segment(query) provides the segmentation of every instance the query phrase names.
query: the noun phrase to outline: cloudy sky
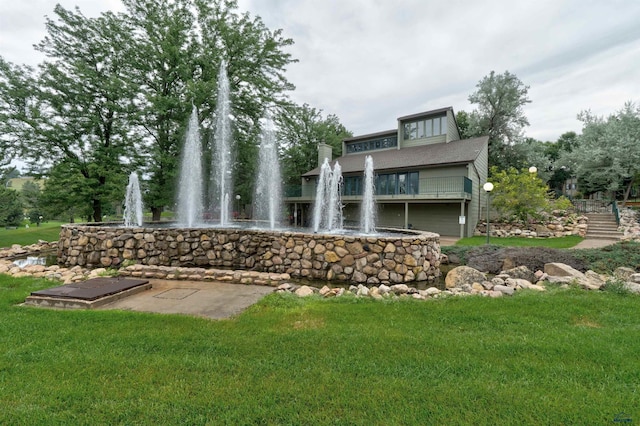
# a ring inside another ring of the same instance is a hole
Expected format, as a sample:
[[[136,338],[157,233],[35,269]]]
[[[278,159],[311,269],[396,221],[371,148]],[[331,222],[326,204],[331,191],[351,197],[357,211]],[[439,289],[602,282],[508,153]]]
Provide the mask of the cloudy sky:
[[[607,115],[621,108],[627,100],[640,103],[640,2],[636,0],[544,0],[530,1],[486,0],[482,1],[462,0],[435,1],[431,0],[239,0],[240,9],[261,16],[269,29],[283,28],[285,36],[296,41],[289,51],[299,62],[288,67],[288,79],[298,87],[290,97],[299,104],[306,103],[328,114],[336,114],[344,125],[356,135],[395,128],[398,117],[451,105],[455,111],[474,109],[467,99],[479,80],[494,69],[498,74],[508,70],[529,86],[530,103],[525,111],[530,123],[525,135],[543,140],[553,140],[566,131],[580,132],[581,124],[576,118],[578,112],[589,109],[597,115]],[[123,10],[119,0],[1,0],[0,5],[0,55],[14,63],[36,64],[43,59],[31,47],[44,36],[44,15],[52,16],[55,2],[69,8],[78,5],[85,15],[94,16],[105,10]]]

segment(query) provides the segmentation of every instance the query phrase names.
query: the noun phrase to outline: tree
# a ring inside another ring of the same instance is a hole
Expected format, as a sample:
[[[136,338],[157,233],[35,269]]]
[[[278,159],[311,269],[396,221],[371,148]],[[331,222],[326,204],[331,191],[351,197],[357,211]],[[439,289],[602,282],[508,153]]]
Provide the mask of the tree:
[[[18,192],[3,185],[0,188],[0,226],[19,226],[23,216],[23,206]]]
[[[490,180],[494,185],[494,189],[491,193],[492,204],[499,212],[504,217],[513,216],[526,223],[530,217],[538,217],[540,212],[549,208],[549,204],[548,189],[544,181],[535,174],[529,172],[527,168],[520,171],[514,168],[510,168],[506,170],[501,170],[494,166],[490,169]]]
[[[311,107],[307,103],[300,106],[292,105],[284,110],[277,119],[279,130],[279,139],[282,143],[282,151],[281,155],[283,167],[283,179],[286,185],[299,185],[301,175],[317,166],[317,147],[320,142],[324,142],[332,146],[334,156],[340,156],[342,149],[342,140],[353,135],[339,121],[338,116],[330,115],[323,119],[321,111]]]
[[[607,119],[593,115],[590,111],[585,111],[579,114],[579,118],[583,123],[583,129],[578,141],[578,147],[574,149],[570,156],[565,156],[566,161],[571,167],[578,179],[581,188],[586,194],[602,191],[608,191],[614,194],[618,191],[623,191],[623,201],[627,200],[631,190],[636,183],[640,181],[640,107],[628,101],[621,110],[611,115]]]
[[[572,176],[572,171],[562,158],[570,154],[578,143],[578,136],[575,132],[571,131],[561,135],[556,142],[545,142],[545,154],[551,163],[551,169],[552,173],[549,179],[549,185],[557,193],[561,193],[565,182]]]
[[[27,211],[28,215],[31,219],[32,222],[40,223],[42,214],[40,202],[41,194],[40,186],[36,183],[32,181],[26,181],[22,187],[20,193],[24,207]]]
[[[476,136],[470,133],[470,117],[469,113],[463,110],[461,110],[456,113],[455,117],[458,127],[461,139],[465,139],[470,138]]]
[[[523,108],[526,104],[531,102],[527,96],[529,87],[524,85],[515,75],[506,71],[502,74],[497,74],[492,70],[489,75],[484,77],[476,86],[477,90],[468,97],[469,101],[477,106],[475,110],[469,114],[468,136],[476,136],[489,135],[489,164],[504,169],[512,166],[513,152],[512,146],[522,141],[522,129],[530,124],[524,114]]]
[[[132,105],[133,88],[122,79],[123,71],[127,66],[126,58],[122,54],[122,46],[126,45],[129,33],[115,14],[106,13],[97,18],[85,18],[76,7],[75,13],[57,5],[54,11],[58,20],[46,19],[47,37],[36,47],[48,57],[41,65],[39,74],[35,75],[27,68],[8,70],[5,75],[16,100],[22,99],[20,108],[3,108],[3,112],[9,118],[12,141],[33,168],[44,164],[50,167],[61,162],[73,163],[85,180],[85,185],[91,190],[84,192],[91,201],[94,221],[101,220],[103,206],[120,198],[123,191],[120,187],[127,176],[123,173],[122,160],[136,152],[133,142],[134,136],[128,132],[126,116]]]
[[[65,163],[86,180],[81,194],[91,202],[93,220],[100,220],[104,209],[121,201],[129,172],[135,169],[145,176],[147,191],[146,204],[152,208],[154,219],[159,219],[162,208],[173,203],[178,159],[184,138],[188,114],[194,104],[199,110],[205,134],[212,133],[218,70],[222,58],[228,60],[239,162],[235,172],[244,186],[252,179],[259,121],[267,106],[278,108],[286,104],[286,91],[294,88],[284,77],[285,66],[294,61],[283,49],[294,42],[282,37],[282,30],[269,31],[259,17],[236,13],[237,2],[225,0],[124,0],[126,12],[121,14],[105,13],[96,18],[85,18],[77,8],[72,12],[59,6],[55,8],[56,20],[47,20],[47,37],[36,47],[47,56],[38,73],[27,67],[17,67],[0,60],[0,153],[13,146],[34,168],[45,162],[47,170]]]
[[[173,204],[180,149],[194,96],[188,93],[188,86],[194,77],[194,61],[196,54],[193,28],[195,19],[184,1],[123,0],[128,12],[126,18],[127,24],[133,31],[127,54],[129,65],[125,71],[127,78],[137,89],[136,103],[138,107],[131,119],[132,123],[145,140],[140,153],[144,159],[135,166],[148,176],[144,203],[151,211],[153,220],[159,220],[164,207]]]
[[[86,181],[76,162],[71,160],[63,160],[51,168],[48,174],[48,178],[45,183],[40,199],[40,203],[44,216],[52,218],[59,218],[67,220],[71,223],[75,222],[75,217],[80,217],[90,219],[92,215],[92,205],[90,201],[90,193],[91,189],[86,185]]]

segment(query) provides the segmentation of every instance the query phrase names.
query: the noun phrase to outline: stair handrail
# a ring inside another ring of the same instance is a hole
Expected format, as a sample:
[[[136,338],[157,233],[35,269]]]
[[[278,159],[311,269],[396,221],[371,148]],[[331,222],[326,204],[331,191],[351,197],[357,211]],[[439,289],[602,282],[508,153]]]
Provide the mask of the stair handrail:
[[[617,226],[621,225],[620,224],[620,217],[619,213],[618,204],[617,200],[614,199],[612,202],[612,210],[615,216]]]

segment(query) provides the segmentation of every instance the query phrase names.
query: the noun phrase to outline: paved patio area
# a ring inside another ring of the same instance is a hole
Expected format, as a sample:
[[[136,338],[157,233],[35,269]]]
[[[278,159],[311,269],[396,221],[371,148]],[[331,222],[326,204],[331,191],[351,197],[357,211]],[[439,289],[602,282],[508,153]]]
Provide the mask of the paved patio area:
[[[104,310],[114,309],[173,314],[183,314],[218,319],[228,318],[241,312],[258,301],[264,296],[274,291],[274,287],[213,282],[185,281],[160,280],[150,279],[153,288],[97,308]]]

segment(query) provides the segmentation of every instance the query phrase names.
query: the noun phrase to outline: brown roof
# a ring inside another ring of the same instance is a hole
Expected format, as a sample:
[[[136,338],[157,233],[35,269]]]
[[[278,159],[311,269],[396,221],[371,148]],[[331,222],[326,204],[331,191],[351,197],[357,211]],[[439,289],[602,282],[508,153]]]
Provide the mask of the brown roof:
[[[451,110],[452,114],[452,115],[456,116],[453,113],[453,108],[451,107],[443,107],[445,108],[441,108],[423,112],[413,114],[401,117],[398,118],[398,121],[403,121],[415,119],[443,113],[448,111]]]
[[[413,169],[435,167],[448,165],[465,164],[473,162],[488,143],[488,136],[475,138],[406,148],[375,151],[369,151],[361,153],[344,155],[331,162],[332,168],[336,161],[340,163],[343,174],[363,172],[365,159],[368,154],[372,157],[376,171],[405,169]],[[302,175],[303,177],[316,176],[321,172],[319,167]]]
[[[396,136],[398,132],[397,128],[393,129],[369,134],[363,135],[347,138],[343,140],[345,143],[352,142],[358,140],[363,140],[376,138],[384,136]]]

